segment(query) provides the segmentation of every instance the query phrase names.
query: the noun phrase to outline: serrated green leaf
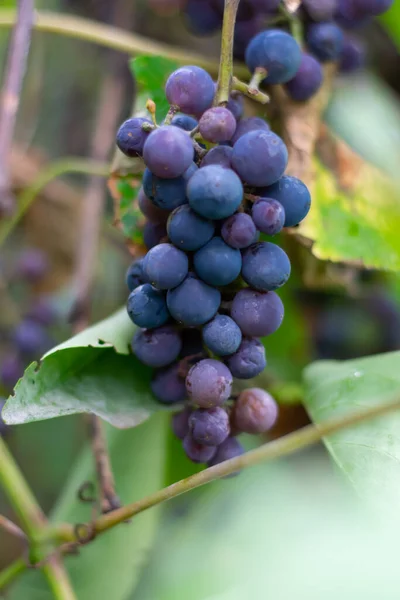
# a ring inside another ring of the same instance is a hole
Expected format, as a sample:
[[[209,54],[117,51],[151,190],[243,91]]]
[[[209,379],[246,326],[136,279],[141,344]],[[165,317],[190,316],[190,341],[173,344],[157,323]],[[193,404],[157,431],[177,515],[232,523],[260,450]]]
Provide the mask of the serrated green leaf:
[[[165,96],[164,90],[166,81],[169,75],[180,66],[178,63],[172,60],[159,56],[154,56],[142,55],[130,60],[130,66],[139,89],[137,101],[137,110],[144,110],[148,99],[152,99],[156,105],[156,117],[158,121],[162,121],[165,117],[169,108],[169,104]]]
[[[151,371],[129,353],[129,344],[135,329],[124,309],[109,318],[77,335],[45,355],[40,364],[32,363],[16,386],[14,394],[8,400],[2,414],[5,421],[10,424],[19,424],[77,413],[94,413],[116,427],[123,428],[133,427],[144,421],[152,414],[163,408],[152,396],[150,390]]]
[[[357,177],[350,193],[340,188],[333,173],[315,159],[315,179],[312,191],[313,201],[310,213],[297,232],[314,242],[312,249],[314,255],[319,259],[337,262],[350,262],[370,268],[395,271],[400,270],[400,238],[398,234],[400,227],[400,193],[395,184],[375,168],[360,161]]]
[[[327,448],[338,466],[360,495],[367,498],[377,505],[396,510],[400,496],[400,487],[398,483],[400,475],[400,410],[386,416],[367,421],[355,427],[345,429],[324,439]],[[320,361],[309,366],[305,371],[306,396],[305,405],[313,421],[317,424],[324,420],[378,404],[400,393],[400,351],[366,358],[341,362],[333,361]]]
[[[84,600],[102,599],[125,600],[134,589],[153,544],[161,511],[157,507],[136,516],[130,524],[123,524],[98,538],[90,544],[81,548],[78,556],[66,558],[66,564],[77,598]],[[165,475],[165,463],[166,459],[165,446],[169,423],[165,415],[159,414],[133,431],[120,431],[108,428],[108,439],[111,457],[118,492],[123,503],[133,502],[163,487]],[[86,523],[91,517],[91,506],[80,502],[77,497],[77,491],[84,481],[94,480],[93,459],[90,450],[86,449],[79,457],[53,514],[52,522]],[[11,589],[10,600],[49,600],[53,597],[41,573],[37,571],[32,570]]]

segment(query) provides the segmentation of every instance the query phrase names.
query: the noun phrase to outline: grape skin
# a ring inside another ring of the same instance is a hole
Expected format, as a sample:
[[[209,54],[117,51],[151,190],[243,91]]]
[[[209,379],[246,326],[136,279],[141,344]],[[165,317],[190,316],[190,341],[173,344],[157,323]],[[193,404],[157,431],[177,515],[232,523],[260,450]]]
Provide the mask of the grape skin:
[[[202,330],[202,334],[204,343],[216,356],[226,356],[236,352],[240,345],[242,340],[241,330],[234,320],[227,316],[223,315],[216,315],[213,320],[206,324]]]
[[[186,435],[188,434],[189,430],[189,418],[192,412],[191,408],[188,407],[183,410],[177,413],[172,416],[172,422],[171,424],[173,433],[178,439],[183,440]]]
[[[194,442],[208,446],[218,446],[223,443],[230,433],[229,418],[227,413],[221,406],[209,409],[198,409],[192,412],[189,418],[189,431]]]
[[[320,23],[309,26],[307,34],[307,41],[309,49],[321,62],[334,61],[338,59],[343,49],[344,41],[344,34],[340,27],[339,27],[333,23]]]
[[[286,283],[290,275],[291,268],[289,259],[285,252],[278,246],[269,242],[259,242],[249,247],[243,255],[242,278],[253,288],[260,291],[272,291],[280,287]]]
[[[261,337],[270,335],[276,331],[280,326],[283,320],[284,314],[284,307],[282,301],[276,293],[272,292],[260,292],[249,289],[243,289],[237,293],[232,303],[231,312],[232,319],[235,321],[244,335],[249,336]]]
[[[141,187],[138,194],[138,202],[139,208],[142,213],[147,219],[153,223],[162,223],[166,221],[168,217],[169,213],[168,211],[163,209],[156,206],[154,202],[148,198],[143,189],[143,187]],[[174,181],[172,180],[166,180],[169,181]]]
[[[266,198],[261,198],[253,204],[252,213],[252,217],[255,224],[259,231],[260,231],[271,236],[275,235],[281,231],[285,222],[285,212],[283,207],[277,200]]]
[[[232,385],[232,376],[228,368],[222,363],[213,359],[204,359],[192,366],[186,378],[186,389],[189,397],[193,403],[203,408],[209,408],[222,405],[231,395]]]
[[[171,244],[163,243],[152,248],[147,254],[144,260],[144,271],[148,280],[154,287],[165,290],[175,288],[184,280],[188,273],[189,260],[186,254]]]
[[[158,177],[146,168],[143,177],[143,186],[145,194],[153,203],[157,207],[166,211],[171,211],[187,202],[186,193],[186,189],[187,183],[190,178],[197,169],[197,166],[193,163],[185,173],[181,176],[176,178],[168,179]]]
[[[218,311],[221,299],[220,291],[199,280],[193,273],[189,273],[188,277],[176,288],[167,292],[167,303],[169,311],[175,320],[188,326],[195,326],[202,325],[212,319]]]
[[[213,458],[208,462],[208,466],[211,467],[241,455],[244,454],[244,449],[238,440],[234,437],[228,437],[218,448]]]
[[[200,169],[193,175],[189,181],[187,188],[187,195],[189,203],[193,210],[202,216],[213,220],[222,219],[230,216],[237,210],[241,203],[243,196],[243,187],[238,176],[232,170],[216,165],[211,165]]]
[[[165,367],[174,362],[180,353],[182,348],[182,340],[177,330],[173,326],[168,325],[150,330],[138,330],[135,334],[132,341],[132,349],[134,353],[141,362],[146,365],[155,368]]]
[[[143,152],[144,161],[151,172],[160,178],[171,179],[181,176],[190,166],[194,157],[194,150],[192,141],[188,134],[181,129],[172,125],[168,126],[162,126],[152,132],[148,137],[144,145]]]
[[[215,230],[215,226],[213,221],[205,219],[193,211],[187,204],[174,210],[170,216],[167,223],[167,230],[170,241],[177,247],[187,251],[193,251],[197,250],[206,244],[213,236]]]
[[[264,347],[258,339],[254,338],[243,338],[242,342],[236,353],[226,358],[225,362],[233,376],[238,379],[250,379],[257,376],[263,371],[267,364],[266,360]]]
[[[311,195],[306,185],[301,181],[295,177],[284,175],[281,179],[271,186],[258,190],[258,194],[261,196],[275,199],[284,207],[285,213],[285,227],[292,227],[300,223],[307,215],[310,209],[311,203]]]
[[[245,213],[237,213],[224,221],[221,231],[221,234],[225,242],[230,246],[234,248],[241,249],[245,248],[256,242],[258,237],[258,233],[253,219]]]
[[[276,402],[272,396],[262,389],[258,388],[248,388],[241,393],[235,403],[233,410],[232,417],[233,425],[237,430],[252,434],[258,434],[265,433],[271,429],[277,421],[278,415],[278,407]]]
[[[197,463],[206,463],[212,459],[216,452],[216,447],[199,444],[195,442],[189,432],[183,440],[183,448],[186,454],[191,461]]]
[[[295,39],[286,32],[276,29],[272,29],[262,32],[255,36],[251,41],[246,50],[245,60],[248,67],[252,72],[258,67],[262,67],[266,69],[268,74],[265,80],[268,84],[280,84],[285,83],[294,77],[300,66],[301,60],[301,50]]]
[[[143,257],[142,259],[138,259],[132,262],[132,264],[128,267],[125,278],[126,284],[129,290],[132,291],[144,283],[148,283],[148,282],[143,270]]]
[[[160,290],[158,290],[149,284],[143,284],[137,288],[128,296],[127,307],[128,314],[133,323],[140,327],[152,329],[164,325],[168,320],[170,316],[168,311],[164,293]]]
[[[283,174],[287,166],[288,160],[288,152],[286,146],[280,137],[270,131],[257,130],[246,133],[234,144],[232,156],[232,167],[240,177],[244,181],[249,185],[259,187],[268,186],[278,181]]]
[[[242,136],[251,131],[257,131],[259,130],[270,131],[270,127],[267,122],[263,119],[259,117],[249,117],[243,119],[239,121],[234,135],[232,138],[232,144],[235,144]]]
[[[200,167],[202,168],[209,165],[218,165],[225,168],[231,169],[231,158],[233,150],[231,146],[215,146],[209,150],[205,156],[202,160]]]
[[[227,285],[232,282],[239,276],[242,265],[242,259],[240,251],[229,246],[219,237],[214,237],[208,243],[195,253],[194,258],[194,265],[196,273],[202,280],[211,285],[218,287]]]
[[[178,114],[173,117],[171,124],[176,126],[186,131],[191,131],[197,127],[198,123],[198,122],[195,118],[188,115],[180,114]]]
[[[166,224],[164,223],[154,223],[147,221],[143,229],[143,239],[144,243],[148,250],[149,250],[158,245],[167,235]]]
[[[299,102],[306,101],[313,97],[320,88],[323,82],[323,72],[321,64],[311,55],[303,53],[300,67],[294,78],[285,84],[285,89],[291,98]]]
[[[204,140],[214,143],[229,141],[235,133],[236,127],[236,120],[231,111],[223,107],[213,107],[205,112],[200,119],[199,124],[199,131]]]
[[[160,402],[167,405],[183,402],[188,394],[186,394],[185,379],[180,374],[179,363],[175,363],[160,370],[155,371],[151,383],[151,390],[156,399]]]
[[[122,125],[121,125],[117,133],[116,142],[119,149],[126,155],[130,157],[142,156],[144,145],[148,137],[150,132],[143,129],[141,125],[145,124],[152,125],[151,121],[145,118],[137,117],[126,120]]]
[[[178,106],[181,111],[188,114],[197,116],[202,114],[206,110],[211,107],[213,101],[215,88],[213,80],[205,70],[196,66],[184,66],[172,73],[168,79],[166,85],[165,90],[168,101],[171,105]]]

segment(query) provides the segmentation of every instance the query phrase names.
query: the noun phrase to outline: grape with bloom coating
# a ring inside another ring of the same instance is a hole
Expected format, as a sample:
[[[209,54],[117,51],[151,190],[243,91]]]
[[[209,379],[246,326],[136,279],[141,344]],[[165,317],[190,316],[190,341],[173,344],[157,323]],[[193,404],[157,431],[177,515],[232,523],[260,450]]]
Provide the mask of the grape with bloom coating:
[[[142,156],[144,145],[151,131],[144,130],[142,125],[146,124],[152,126],[151,120],[140,117],[135,117],[125,121],[120,127],[117,133],[116,143],[119,149],[126,155],[130,157]]]
[[[143,263],[144,259],[142,258],[136,260],[128,267],[125,278],[126,284],[129,290],[132,291],[141,285],[148,282],[148,281],[143,269]]]
[[[197,463],[206,463],[212,459],[216,452],[216,447],[199,444],[194,441],[189,432],[183,440],[183,448],[186,454],[191,461]]]
[[[198,122],[195,118],[188,115],[180,114],[178,114],[173,117],[171,124],[176,126],[186,131],[191,131],[197,127],[198,123]]]
[[[220,237],[215,237],[194,254],[194,265],[196,273],[202,280],[211,285],[218,287],[227,285],[232,282],[239,276],[242,265],[242,259],[240,251],[227,245]]]
[[[266,360],[264,347],[260,341],[256,338],[244,338],[237,352],[232,355],[227,357],[225,361],[233,377],[240,379],[250,379],[257,376],[263,371],[267,364]]]
[[[318,23],[312,25],[308,28],[307,39],[308,46],[310,50],[317,58],[323,62],[338,60],[343,49],[344,41],[344,35],[342,29],[334,23]]]
[[[193,251],[197,250],[203,246],[213,237],[215,226],[213,221],[205,219],[193,211],[189,205],[183,205],[172,212],[168,220],[167,227],[168,235],[171,242],[177,247],[187,251]]]
[[[258,190],[258,194],[261,196],[275,199],[284,207],[285,213],[285,227],[292,227],[300,223],[307,215],[310,209],[311,203],[311,196],[307,187],[302,181],[295,177],[284,175],[281,179],[271,186]]]
[[[168,210],[163,209],[156,206],[154,202],[148,198],[143,189],[143,187],[141,187],[138,194],[138,202],[139,208],[142,213],[147,219],[153,223],[162,223],[166,221],[169,213]],[[173,180],[165,180],[168,181],[175,181]]]
[[[258,230],[268,235],[275,235],[281,231],[285,222],[285,212],[283,207],[277,200],[266,198],[261,198],[253,204],[252,211],[252,218]]]
[[[152,248],[145,257],[143,266],[145,275],[150,283],[158,289],[171,289],[177,287],[184,280],[188,273],[188,258],[186,254],[171,244],[163,243]]]
[[[187,396],[184,377],[181,376],[179,363],[175,363],[164,368],[155,371],[151,383],[151,390],[156,399],[160,402],[167,405],[183,402]]]
[[[301,60],[301,50],[297,42],[290,34],[278,29],[271,29],[262,32],[255,36],[251,41],[246,50],[245,60],[248,67],[252,72],[258,67],[266,68],[268,74],[265,80],[268,84],[280,84],[285,83],[294,77],[300,66]]]
[[[222,405],[231,395],[232,385],[232,375],[228,368],[222,363],[213,359],[204,359],[192,366],[186,378],[186,388],[189,396],[193,403],[203,408],[209,408]]]
[[[323,81],[323,72],[321,64],[312,56],[306,53],[303,53],[300,67],[293,79],[285,84],[285,88],[290,97],[295,100],[300,102],[305,101],[313,97],[320,88]]]
[[[164,223],[154,223],[147,221],[143,229],[143,239],[144,243],[148,250],[149,250],[158,245],[167,235],[166,224]]]
[[[236,143],[238,139],[247,133],[259,130],[270,131],[270,127],[268,123],[263,119],[259,117],[249,117],[240,120],[238,124],[234,135],[231,140],[232,144]]]
[[[176,288],[168,291],[167,296],[167,303],[169,311],[175,320],[188,326],[196,326],[205,324],[214,317],[218,310],[221,299],[221,294],[217,289],[208,285],[196,277],[193,273],[189,273],[188,277]]]
[[[194,150],[192,141],[188,134],[181,129],[172,125],[168,126],[163,126],[156,129],[149,135],[144,145],[143,152],[143,157],[147,166],[152,173],[161,178],[170,179],[181,176],[190,166],[194,157]]]
[[[286,283],[290,275],[291,268],[289,258],[282,248],[270,242],[259,242],[249,247],[243,255],[242,278],[253,288],[260,291],[271,291],[280,287]]]
[[[202,330],[202,334],[204,343],[216,356],[226,356],[236,352],[240,345],[242,338],[241,330],[240,329],[233,319],[225,315],[217,315],[214,319],[205,325]]]
[[[213,80],[205,70],[196,66],[184,66],[172,73],[169,77],[166,84],[165,90],[168,101],[171,105],[178,106],[181,111],[188,114],[197,116],[202,114],[206,110],[211,107],[213,101],[215,88]]]
[[[219,446],[229,435],[230,431],[229,418],[227,413],[222,407],[214,407],[216,408],[194,410],[189,417],[189,430],[192,438],[196,443],[208,446]]]
[[[288,161],[288,152],[286,146],[280,137],[270,131],[256,130],[245,134],[234,144],[232,156],[232,167],[240,177],[244,181],[249,185],[259,187],[271,185],[280,179],[286,168]]]
[[[276,293],[272,292],[260,292],[247,288],[238,291],[232,303],[231,312],[232,318],[237,324],[244,335],[260,337],[270,335],[276,331],[280,326],[283,320],[284,314],[284,307],[282,301]]]
[[[214,143],[229,141],[235,133],[236,127],[236,120],[231,111],[223,107],[213,107],[205,112],[200,119],[199,124],[199,131],[204,140]]]
[[[227,244],[233,248],[242,249],[247,247],[256,242],[258,237],[258,233],[253,219],[247,213],[238,213],[225,220],[221,229],[221,233],[222,237]]]
[[[159,327],[165,324],[168,320],[170,316],[168,311],[164,293],[160,290],[158,290],[149,284],[143,284],[130,293],[127,303],[127,311],[129,316],[133,323],[140,327],[149,329]]]
[[[182,348],[182,340],[176,328],[169,325],[149,330],[138,330],[134,335],[132,342],[132,349],[134,353],[141,362],[146,365],[155,368],[159,368],[167,366],[176,360]]]
[[[226,218],[235,213],[242,201],[243,195],[243,187],[239,178],[233,170],[224,168],[217,165],[211,165],[200,169],[190,178],[187,188],[187,195],[189,203],[193,210],[202,216],[214,220]]]
[[[252,434],[257,434],[264,433],[270,430],[277,421],[278,413],[278,407],[276,402],[272,396],[262,389],[258,388],[249,388],[241,392],[233,407],[232,418],[233,425],[237,430]]]
[[[186,192],[187,183],[190,178],[197,168],[193,163],[185,172],[182,176],[169,179],[158,177],[146,168],[143,177],[143,187],[146,195],[157,208],[162,209],[167,212],[173,210],[179,206],[187,203]]]
[[[231,169],[231,160],[233,148],[229,146],[220,145],[214,147],[209,150],[202,160],[201,164],[201,168],[210,165],[218,165],[227,169]]]
[[[183,440],[189,431],[189,418],[193,410],[189,407],[186,408],[179,412],[175,413],[172,417],[172,430],[175,436],[179,439]]]

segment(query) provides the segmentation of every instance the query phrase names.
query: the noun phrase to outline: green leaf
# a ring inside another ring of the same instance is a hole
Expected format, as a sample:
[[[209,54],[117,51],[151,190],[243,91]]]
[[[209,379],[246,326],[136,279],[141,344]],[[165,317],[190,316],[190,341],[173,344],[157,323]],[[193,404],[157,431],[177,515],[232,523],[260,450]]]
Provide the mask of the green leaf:
[[[357,174],[351,177],[351,189],[345,190],[334,174],[319,161],[315,160],[315,179],[312,191],[313,201],[310,214],[297,230],[299,234],[313,241],[312,252],[317,258],[337,262],[348,262],[370,268],[396,271],[400,270],[400,238],[398,234],[400,227],[400,193],[398,188],[378,170],[358,159]]]
[[[66,558],[66,563],[77,598],[84,600],[102,599],[125,600],[136,585],[140,574],[153,544],[159,520],[160,511],[157,507],[136,516],[129,524],[122,524],[98,538],[87,546],[81,548],[78,556]],[[133,502],[163,487],[165,475],[165,452],[166,436],[169,426],[168,419],[165,414],[159,414],[133,431],[120,431],[109,428],[108,437],[111,456],[118,492],[123,503]],[[84,481],[94,480],[93,465],[93,458],[88,448],[79,458],[57,505],[52,520],[56,522],[84,523],[91,519],[92,506],[81,503],[77,498],[77,491]],[[49,600],[53,597],[48,590],[46,583],[40,573],[31,571],[12,589],[11,600]]]
[[[115,426],[121,428],[133,427],[144,421],[153,413],[163,408],[152,396],[150,390],[151,371],[129,353],[129,344],[135,329],[124,309],[109,318],[88,329],[57,347],[44,356],[40,364],[32,363],[16,386],[14,395],[9,398],[3,410],[3,419],[10,424],[19,424],[77,413],[94,413]]]
[[[324,420],[378,404],[400,393],[400,351],[376,356],[343,362],[329,361],[316,362],[308,367],[305,372],[306,393],[305,406],[315,424]],[[340,431],[324,439],[325,444],[338,466],[360,494],[369,498],[375,503],[387,505],[389,509],[397,508],[400,497],[400,488],[398,484],[400,473],[400,411]]]
[[[381,23],[382,23],[386,30],[391,36],[398,49],[400,49],[400,3],[398,2],[394,2],[390,10],[385,13],[380,18]]]
[[[169,104],[165,96],[164,90],[166,81],[169,75],[179,67],[179,63],[163,57],[155,56],[141,55],[131,60],[130,65],[139,89],[137,101],[137,110],[144,110],[148,99],[152,99],[156,105],[156,117],[159,122],[164,119],[169,108]]]
[[[139,225],[140,221],[143,221],[143,216],[136,201],[139,189],[139,182],[137,178],[128,177],[119,179],[117,183],[117,187],[120,199],[119,202],[119,217],[125,237],[134,243],[141,243],[143,237]]]

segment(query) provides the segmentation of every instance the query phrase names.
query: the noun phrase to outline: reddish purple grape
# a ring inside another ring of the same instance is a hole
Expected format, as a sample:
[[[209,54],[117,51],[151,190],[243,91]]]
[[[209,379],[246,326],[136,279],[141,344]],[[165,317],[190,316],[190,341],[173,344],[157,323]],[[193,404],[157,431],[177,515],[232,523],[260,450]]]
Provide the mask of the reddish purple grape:
[[[149,135],[144,145],[143,152],[143,157],[146,165],[152,173],[158,177],[168,179],[176,178],[184,174],[191,165],[194,157],[194,150],[191,138],[187,133],[178,127],[171,125],[169,126],[163,126],[156,129]]]
[[[136,117],[127,120],[121,125],[117,133],[116,143],[120,150],[126,155],[130,157],[142,156],[144,145],[148,137],[150,132],[143,129],[143,125],[146,124],[150,127],[152,125],[151,121],[145,118],[140,117]]]
[[[192,412],[191,408],[188,407],[183,410],[177,413],[172,416],[172,422],[171,424],[174,435],[179,439],[183,440],[189,431],[189,418]]]
[[[280,232],[283,228],[285,221],[285,211],[282,205],[277,200],[266,198],[261,198],[255,202],[252,209],[252,218],[258,230],[268,235],[274,235]]]
[[[280,326],[283,320],[284,314],[284,307],[282,301],[276,293],[272,292],[260,292],[246,288],[237,293],[232,303],[231,312],[231,316],[238,325],[244,335],[249,336],[261,337],[270,335],[276,331]]]
[[[239,121],[234,135],[231,140],[232,144],[236,144],[237,140],[247,133],[251,131],[262,130],[267,131],[271,130],[269,124],[263,119],[259,117],[249,117]]]
[[[199,444],[195,442],[189,432],[183,440],[183,448],[186,454],[191,461],[197,463],[207,463],[212,459],[216,452],[216,447]]]
[[[221,234],[225,242],[230,246],[234,248],[241,249],[246,248],[257,241],[258,237],[258,233],[253,219],[247,213],[237,213],[224,221],[221,231]]]
[[[202,114],[206,110],[211,107],[213,101],[215,90],[214,82],[209,74],[202,68],[195,66],[184,66],[172,73],[167,81],[165,90],[168,101],[171,105],[178,106],[181,111],[188,114],[197,116]]]
[[[155,371],[151,384],[151,388],[152,392],[158,401],[167,405],[185,401],[186,395],[185,379],[181,376],[179,363],[176,363],[165,368]]]
[[[193,403],[203,408],[209,408],[222,405],[231,395],[232,385],[232,376],[228,368],[222,363],[216,360],[210,359],[204,359],[194,365],[190,370],[186,378],[186,388],[189,396]]]
[[[204,167],[210,165],[218,165],[230,169],[231,167],[231,159],[233,148],[229,146],[216,146],[210,149],[202,160],[200,167]]]
[[[192,412],[189,418],[189,430],[192,438],[196,443],[208,446],[218,446],[225,441],[230,432],[229,418],[227,412],[221,407],[206,409],[198,409]]]
[[[170,325],[166,325],[158,328],[149,330],[143,329],[136,330],[132,342],[132,350],[139,360],[146,365],[155,368],[165,367],[176,360],[182,348],[182,340],[180,335],[176,328]]]
[[[277,421],[278,413],[278,407],[276,402],[272,396],[265,391],[259,388],[250,388],[243,391],[239,396],[234,405],[232,417],[234,427],[240,431],[246,432],[252,434],[257,434],[264,433],[270,430]]]
[[[208,466],[211,467],[241,455],[244,454],[244,449],[240,442],[234,437],[228,437],[218,448],[213,458],[208,462]]]
[[[227,357],[225,361],[233,377],[240,379],[250,379],[257,376],[263,371],[267,364],[266,360],[264,347],[260,341],[256,338],[244,338],[237,352],[232,355]]]
[[[236,127],[236,120],[231,111],[223,107],[213,107],[205,112],[200,119],[199,124],[200,133],[204,140],[214,143],[229,141],[235,133]]]

